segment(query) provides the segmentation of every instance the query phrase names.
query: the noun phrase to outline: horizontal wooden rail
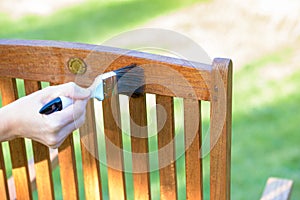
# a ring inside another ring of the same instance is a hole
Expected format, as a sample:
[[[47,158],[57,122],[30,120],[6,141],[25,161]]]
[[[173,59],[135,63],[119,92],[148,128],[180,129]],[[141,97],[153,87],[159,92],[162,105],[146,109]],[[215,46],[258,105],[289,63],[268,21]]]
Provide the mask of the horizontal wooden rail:
[[[211,69],[211,65],[202,64],[175,58],[140,52],[109,47],[83,44],[66,42],[48,41],[12,40],[0,40],[0,55],[6,55],[1,57],[0,62],[0,76],[18,78],[31,80],[51,82],[55,84],[60,83],[73,81],[82,86],[88,87],[97,75],[104,73],[102,72],[113,70],[135,63],[145,69],[145,92],[150,93],[187,98],[192,98],[202,100],[210,100],[209,89]],[[70,60],[76,58],[82,60],[85,64],[85,72],[80,74],[74,74],[70,71],[69,66]]]

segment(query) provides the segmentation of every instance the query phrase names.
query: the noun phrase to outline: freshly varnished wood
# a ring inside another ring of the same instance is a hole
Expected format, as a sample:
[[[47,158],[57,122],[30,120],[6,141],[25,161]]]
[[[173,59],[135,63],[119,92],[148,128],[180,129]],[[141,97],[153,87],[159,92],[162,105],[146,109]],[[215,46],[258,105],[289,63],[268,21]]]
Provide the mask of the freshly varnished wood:
[[[125,180],[124,171],[124,166],[122,136],[121,126],[120,111],[119,99],[118,95],[115,95],[110,98],[103,100],[103,109],[104,127],[106,150],[106,155],[108,171],[108,181],[109,195],[110,199],[117,199],[119,200],[126,199]]]
[[[36,178],[36,182],[38,193],[38,198],[41,199],[54,199],[54,194],[51,165],[51,161],[50,157],[49,148],[46,146],[38,142],[34,141],[32,141],[32,145],[33,149],[35,170]],[[28,95],[32,93],[41,89],[41,83],[36,81],[24,80],[26,95]]]
[[[146,103],[146,94],[138,98],[130,98],[129,104],[131,121],[131,148],[133,156],[132,155],[133,169],[133,173],[134,195],[134,199],[150,199],[150,182],[149,173],[148,140],[147,122]]]
[[[81,145],[82,159],[83,173],[85,193],[85,199],[101,199],[102,195],[101,183],[100,178],[100,167],[98,157],[97,136],[95,120],[94,104],[92,100],[90,100],[87,105],[86,120],[85,124],[81,128],[80,126]]]
[[[17,198],[27,199],[31,199],[32,197],[31,185],[29,175],[28,165],[26,153],[25,142],[23,138],[18,138],[8,142],[9,144],[11,156],[12,168],[12,172],[14,179],[15,186]],[[18,98],[17,95],[17,90],[16,83],[15,79],[0,77],[0,84],[2,96],[2,105],[6,105],[14,101]]]
[[[0,54],[3,55],[0,60],[0,75],[10,77],[16,77],[26,79],[56,83],[75,81],[80,85],[86,87],[90,85],[96,76],[106,71],[118,69],[133,63],[137,64],[145,69],[145,92],[150,93],[188,98],[196,98],[202,100],[209,100],[210,70],[212,69],[207,65],[179,59],[151,54],[102,46],[63,42],[49,41],[4,40],[0,40]],[[80,58],[87,64],[87,71],[81,75],[74,75],[68,68],[68,61],[72,58]]]
[[[161,192],[160,196],[162,200],[176,199],[177,190],[176,185],[176,179],[175,156],[175,151],[174,147],[175,143],[174,138],[174,130],[175,132],[174,123],[174,107],[173,98],[165,96],[157,95],[156,98],[156,102],[160,107],[160,109],[157,109],[157,123],[158,128],[162,127],[158,134],[158,149],[159,163],[160,171],[159,169],[160,177],[160,192]]]
[[[185,154],[186,180],[186,199],[191,200],[203,200],[203,181],[202,162],[201,151],[200,153],[201,145],[201,104],[197,100],[191,99],[184,99],[184,124],[185,146],[186,150]]]
[[[211,118],[210,127],[210,141],[211,145],[210,160],[210,196],[211,200],[225,199],[228,200],[230,199],[230,179],[231,157],[231,127],[232,87],[232,64],[230,60],[224,59],[214,59],[212,69],[211,95],[210,120]]]

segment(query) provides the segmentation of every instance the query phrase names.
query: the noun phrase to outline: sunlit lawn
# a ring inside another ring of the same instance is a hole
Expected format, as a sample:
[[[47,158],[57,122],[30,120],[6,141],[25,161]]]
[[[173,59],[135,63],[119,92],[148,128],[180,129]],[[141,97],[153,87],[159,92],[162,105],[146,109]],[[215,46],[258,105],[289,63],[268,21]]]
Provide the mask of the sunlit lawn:
[[[299,132],[300,110],[299,106],[300,98],[300,80],[300,72],[298,71],[280,79],[271,78],[263,69],[272,64],[278,64],[285,68],[285,61],[291,58],[295,50],[292,46],[282,49],[275,50],[272,54],[265,55],[234,72],[233,105],[233,130],[232,153],[232,199],[259,199],[268,177],[273,176],[293,179],[295,183],[292,199],[300,196],[300,163]],[[148,20],[176,9],[190,4],[195,1],[176,0],[171,3],[167,1],[145,1],[139,0],[115,1],[90,1],[84,4],[61,10],[49,17],[28,16],[17,20],[13,20],[6,16],[0,14],[0,38],[44,39],[51,40],[60,40],[93,43],[100,43],[111,36],[130,29],[138,27]],[[159,189],[157,183],[159,173],[153,173],[151,177],[153,181],[152,195],[156,196]],[[181,105],[182,99],[175,99],[175,113],[182,115]],[[177,169],[181,177],[184,173],[182,158]],[[53,179],[59,182],[59,169],[55,169]],[[57,189],[55,197],[60,197],[61,190]],[[127,176],[128,185],[132,184],[130,175]],[[80,197],[84,196],[81,183]],[[151,142],[155,150],[155,137]],[[104,193],[107,193],[107,186],[103,185]],[[176,129],[179,134],[182,127],[178,126]],[[180,198],[186,194],[181,189]],[[132,199],[132,193],[128,192],[128,197]],[[79,178],[82,183],[82,174],[78,174]],[[78,150],[76,159],[80,159]],[[78,167],[81,171],[80,161]],[[24,90],[19,92],[24,95]],[[210,193],[206,190],[206,194]]]

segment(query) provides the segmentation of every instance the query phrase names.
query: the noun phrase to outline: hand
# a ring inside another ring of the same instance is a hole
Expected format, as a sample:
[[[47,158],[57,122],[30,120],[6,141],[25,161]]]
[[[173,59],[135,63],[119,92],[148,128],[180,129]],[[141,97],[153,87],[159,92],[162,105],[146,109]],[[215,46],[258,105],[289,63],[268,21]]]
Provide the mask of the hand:
[[[73,131],[78,128],[84,123],[85,119],[86,104],[90,96],[90,90],[82,88],[74,83],[68,83],[56,86],[51,86],[41,90],[19,99],[12,103],[0,109],[0,118],[6,120],[1,120],[2,126],[0,123],[0,140],[7,140],[19,137],[25,137],[42,143],[52,148],[56,148],[61,145],[67,136]],[[61,111],[55,112],[49,115],[43,115],[39,113],[39,110],[44,104],[59,96],[65,96],[73,99],[74,101],[72,105],[66,108]]]

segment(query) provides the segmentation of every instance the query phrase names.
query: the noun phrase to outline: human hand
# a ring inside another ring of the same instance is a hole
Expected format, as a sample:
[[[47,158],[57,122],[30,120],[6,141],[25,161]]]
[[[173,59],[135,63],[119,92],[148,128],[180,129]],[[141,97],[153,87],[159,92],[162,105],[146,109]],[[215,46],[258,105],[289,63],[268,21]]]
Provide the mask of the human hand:
[[[19,99],[16,101],[0,109],[0,118],[5,119],[5,133],[1,133],[1,126],[0,129],[0,138],[5,139],[12,139],[18,137],[24,137],[29,138],[44,144],[52,148],[56,148],[61,145],[67,136],[74,130],[80,127],[84,123],[85,119],[86,104],[90,96],[90,90],[82,88],[73,82],[55,86],[51,86],[41,90]],[[39,110],[44,104],[59,96],[65,96],[73,99],[74,101],[72,105],[66,108],[61,111],[55,112],[49,115],[43,115],[39,113]]]

